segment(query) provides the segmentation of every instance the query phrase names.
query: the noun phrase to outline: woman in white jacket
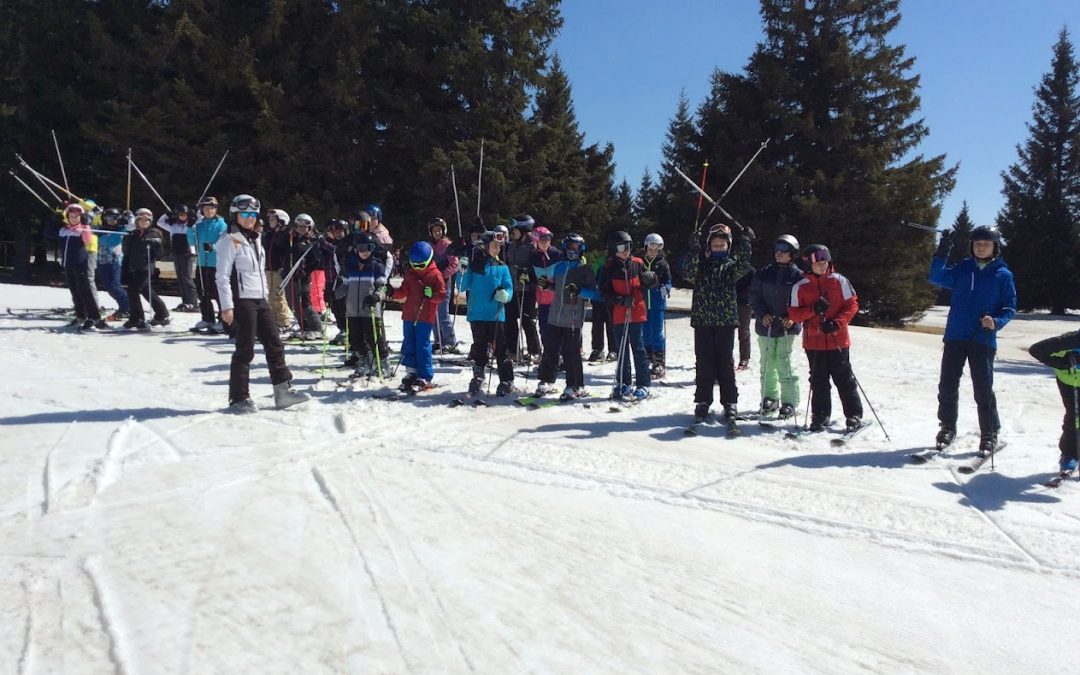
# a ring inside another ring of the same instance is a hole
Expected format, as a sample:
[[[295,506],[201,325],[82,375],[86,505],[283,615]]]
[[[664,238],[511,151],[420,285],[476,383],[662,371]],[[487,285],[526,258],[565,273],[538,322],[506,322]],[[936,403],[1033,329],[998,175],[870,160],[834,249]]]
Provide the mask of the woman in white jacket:
[[[230,205],[230,230],[218,239],[215,246],[217,259],[216,277],[222,320],[234,330],[236,347],[231,362],[229,389],[229,410],[238,413],[254,412],[258,410],[249,393],[249,368],[254,355],[255,338],[262,344],[270,372],[276,408],[285,408],[309,400],[309,396],[291,389],[292,375],[285,362],[284,349],[268,299],[268,288],[265,272],[265,253],[256,227],[260,209],[260,202],[249,194],[235,196]]]

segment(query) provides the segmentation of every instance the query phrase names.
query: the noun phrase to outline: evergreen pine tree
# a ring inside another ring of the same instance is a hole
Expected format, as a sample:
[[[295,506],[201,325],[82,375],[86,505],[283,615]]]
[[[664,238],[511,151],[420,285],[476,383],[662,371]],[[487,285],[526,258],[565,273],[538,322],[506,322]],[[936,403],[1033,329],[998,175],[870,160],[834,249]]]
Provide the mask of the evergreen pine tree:
[[[653,181],[651,172],[646,168],[643,172],[642,178],[634,200],[634,222],[637,230],[629,232],[638,239],[637,235],[653,231],[659,222],[659,193]]]
[[[1019,306],[1026,309],[1049,307],[1054,314],[1064,314],[1067,308],[1079,306],[1075,295],[1080,288],[1080,275],[1077,268],[1080,228],[1080,70],[1067,31],[1062,30],[1054,47],[1050,72],[1044,75],[1037,89],[1028,141],[1022,146],[1017,146],[1018,161],[1003,173],[1005,205],[996,218],[1007,243],[1005,256],[1015,275]]]
[[[899,22],[898,0],[827,0],[811,3],[789,0],[762,0],[761,8],[766,34],[741,76],[715,75],[711,108],[701,118],[703,152],[715,160],[719,173],[733,177],[767,137],[773,140],[741,181],[739,207],[728,210],[767,241],[784,231],[794,233],[804,244],[823,243],[831,247],[839,268],[854,281],[863,310],[874,320],[897,323],[931,305],[936,293],[924,277],[933,242],[925,233],[899,225],[903,219],[935,223],[943,196],[953,187],[955,168],[946,169],[944,156],[925,158],[915,150],[929,130],[914,116],[918,109],[917,76],[910,73],[914,60],[904,54],[903,46],[890,44],[888,38]],[[718,147],[715,120],[736,120],[726,140],[728,148]],[[741,208],[752,199],[754,208]]]
[[[648,231],[659,233],[675,249],[681,249],[694,225],[699,194],[676,173],[673,167],[677,167],[696,181],[703,161],[696,147],[697,134],[690,111],[690,104],[684,90],[679,98],[675,114],[670,122],[662,148],[663,163],[659,169],[656,188],[655,219]]]
[[[969,207],[965,200],[949,231],[953,241],[953,245],[947,263],[950,267],[956,264],[969,255],[969,241],[974,225],[970,218]],[[951,289],[940,288],[938,294],[937,304],[944,305],[949,305],[951,301]]]
[[[614,209],[612,217],[612,224],[618,227],[629,227],[636,229],[635,225],[634,206],[634,194],[628,182],[624,179],[618,186],[613,196],[614,204]]]

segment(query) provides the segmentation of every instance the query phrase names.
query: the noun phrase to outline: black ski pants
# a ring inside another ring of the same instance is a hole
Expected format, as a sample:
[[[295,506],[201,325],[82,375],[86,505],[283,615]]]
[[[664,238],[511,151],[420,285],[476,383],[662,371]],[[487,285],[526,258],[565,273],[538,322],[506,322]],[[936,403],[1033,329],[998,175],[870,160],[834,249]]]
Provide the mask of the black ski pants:
[[[470,349],[469,356],[473,363],[474,374],[482,376],[493,351],[500,382],[513,382],[514,376],[513,366],[507,344],[506,326],[505,322],[489,321],[471,321],[470,326],[473,340]]]
[[[524,332],[523,339],[527,353],[540,355],[541,349],[536,320],[537,314],[536,291],[535,286],[526,285],[520,293],[515,287],[514,296],[505,308],[505,332],[507,343],[511,353],[519,357],[524,355],[517,354],[519,340],[519,331]]]
[[[938,397],[939,402],[938,417],[940,425],[955,429],[958,416],[959,383],[966,363],[969,365],[981,436],[995,433],[1000,429],[1000,425],[993,386],[993,366],[996,350],[984,344],[971,340],[945,340],[942,357]]]
[[[147,298],[154,313],[154,319],[163,319],[169,316],[169,312],[164,302],[158,294],[153,292],[147,269],[129,272],[127,291],[130,304],[130,320],[137,322],[145,322],[145,316],[140,296]]]
[[[807,355],[810,367],[811,415],[813,420],[827,420],[831,418],[832,406],[830,381],[836,385],[845,417],[863,417],[863,409],[857,382],[850,363],[848,347],[829,350],[807,350]]]
[[[582,336],[579,330],[549,324],[545,340],[543,356],[539,368],[539,380],[550,383],[556,382],[561,355],[566,371],[566,386],[584,387],[583,367],[581,354]]]
[[[736,326],[720,326],[716,327],[694,327],[695,362],[695,403],[713,403],[713,386],[719,384],[721,405],[736,404],[738,400],[738,391],[735,378],[733,352],[736,330]]]
[[[347,318],[349,351],[362,355],[370,355],[371,359],[377,356],[381,360],[387,359],[390,355],[383,335],[382,319],[377,316],[373,317],[369,316],[351,316]]]
[[[234,308],[234,319],[236,346],[231,361],[229,389],[229,404],[250,398],[249,386],[250,364],[254,356],[254,345],[257,338],[262,346],[270,372],[270,380],[273,385],[292,380],[292,374],[286,364],[284,348],[280,339],[279,331],[271,308],[266,300],[237,299]]]
[[[201,283],[200,309],[201,313],[201,319],[206,322],[212,324],[215,322],[216,318],[213,301],[217,301],[220,309],[220,303],[216,283],[216,267],[199,267],[199,272]]]
[[[65,276],[72,299],[76,317],[81,320],[88,320],[99,321],[101,317],[96,295],[96,290],[92,280],[96,266],[89,259],[80,264],[73,265],[65,268]]]
[[[591,350],[603,353],[605,350],[605,338],[606,336],[607,351],[613,352],[617,350],[614,338],[611,311],[607,303],[593,301],[592,306]]]

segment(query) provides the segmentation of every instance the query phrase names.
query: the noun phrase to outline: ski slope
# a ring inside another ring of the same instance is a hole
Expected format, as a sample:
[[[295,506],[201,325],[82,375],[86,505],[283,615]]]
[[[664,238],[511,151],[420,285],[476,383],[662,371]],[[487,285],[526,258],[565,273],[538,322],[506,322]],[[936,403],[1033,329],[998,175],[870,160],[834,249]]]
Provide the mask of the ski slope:
[[[377,401],[378,383],[349,391],[333,384],[349,372],[329,367],[320,379],[321,352],[286,348],[299,389],[310,389],[316,400],[287,411],[275,411],[261,351],[252,366],[252,392],[263,411],[243,418],[224,414],[231,343],[185,331],[198,315],[174,314],[174,333],[81,335],[47,331],[61,321],[0,316],[0,604],[0,665],[17,673],[566,673],[871,672],[1025,673],[1077,670],[1073,656],[1080,609],[1080,482],[1043,488],[1056,466],[1061,407],[1051,374],[1026,355],[1027,344],[1080,325],[1043,316],[1020,316],[1001,333],[996,387],[1007,446],[991,469],[963,477],[954,468],[973,454],[978,435],[969,383],[962,384],[960,435],[950,455],[923,466],[908,465],[906,455],[934,440],[940,335],[854,328],[851,360],[892,441],[876,425],[842,449],[817,436],[797,442],[747,421],[742,438],[726,439],[718,427],[687,438],[693,388],[654,386],[654,397],[629,411],[611,413],[604,399],[614,366],[585,367],[594,403],[533,411],[494,401],[490,408],[448,408],[470,377],[463,369],[437,366],[438,390],[407,401]],[[693,359],[688,317],[669,320],[669,382],[691,384]],[[5,308],[49,308],[70,305],[66,289],[3,285]],[[757,407],[756,357],[749,372],[738,375],[743,410]],[[392,345],[400,335],[398,316],[388,315]],[[935,309],[925,324],[943,322]]]

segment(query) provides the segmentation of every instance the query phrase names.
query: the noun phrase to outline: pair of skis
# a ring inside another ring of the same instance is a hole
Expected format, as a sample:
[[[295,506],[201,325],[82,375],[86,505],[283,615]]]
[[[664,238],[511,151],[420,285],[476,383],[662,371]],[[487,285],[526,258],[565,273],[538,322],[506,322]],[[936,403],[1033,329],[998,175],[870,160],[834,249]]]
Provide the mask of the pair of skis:
[[[845,428],[838,437],[830,438],[830,445],[834,447],[842,447],[871,427],[873,422],[861,419],[859,425],[850,429]],[[800,440],[820,433],[824,433],[826,429],[815,431],[801,428],[793,431],[789,431],[785,433],[785,438],[792,440]]]
[[[980,452],[971,460],[958,466],[957,471],[962,474],[968,475],[973,474],[979,470],[985,463],[1002,450],[1007,447],[1007,442],[999,442],[995,448],[989,452]],[[924,464],[936,458],[944,453],[946,446],[937,446],[909,455],[909,460],[914,464]]]

